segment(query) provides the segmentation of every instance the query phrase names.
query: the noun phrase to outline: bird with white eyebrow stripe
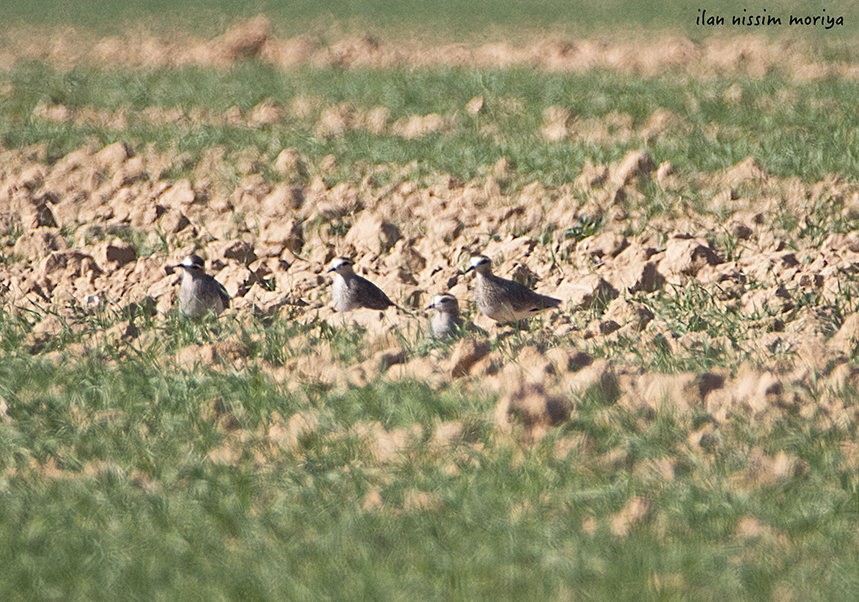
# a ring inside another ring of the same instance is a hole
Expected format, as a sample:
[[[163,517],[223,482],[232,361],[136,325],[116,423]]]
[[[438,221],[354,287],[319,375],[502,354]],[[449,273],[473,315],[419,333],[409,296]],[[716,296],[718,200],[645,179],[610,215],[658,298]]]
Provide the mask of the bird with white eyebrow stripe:
[[[529,318],[544,310],[559,307],[561,300],[536,293],[518,282],[502,278],[493,274],[490,259],[483,255],[473,257],[466,272],[475,271],[476,277],[474,296],[474,302],[480,312],[499,323],[515,322]]]
[[[354,263],[348,258],[341,257],[333,260],[332,265],[328,272],[333,274],[334,282],[332,292],[334,304],[339,311],[346,312],[356,309],[363,308],[378,310],[384,310],[391,306],[398,307],[377,286],[354,272]]]
[[[178,304],[180,312],[192,319],[198,319],[210,311],[218,315],[230,306],[230,296],[222,284],[213,277],[205,272],[204,260],[197,255],[189,255],[179,264],[174,267],[182,270],[182,278],[178,295]]]
[[[463,321],[459,314],[459,307],[457,299],[451,294],[445,293],[433,297],[433,303],[425,309],[436,309],[436,314],[430,322],[431,332],[435,338],[440,339],[448,338],[456,335],[460,330],[463,324]]]

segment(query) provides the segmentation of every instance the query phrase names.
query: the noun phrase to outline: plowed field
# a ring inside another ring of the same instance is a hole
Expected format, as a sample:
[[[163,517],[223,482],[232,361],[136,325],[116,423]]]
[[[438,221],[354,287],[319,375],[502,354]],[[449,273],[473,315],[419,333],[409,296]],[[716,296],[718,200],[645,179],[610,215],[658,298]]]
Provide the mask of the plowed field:
[[[523,43],[387,42],[375,34],[278,38],[266,17],[256,17],[216,37],[131,35],[98,38],[67,31],[12,31],[0,50],[0,534],[0,589],[8,600],[181,599],[511,599],[672,599],[853,600],[859,593],[859,278],[858,62],[807,43],[752,37],[690,39],[676,35],[618,43],[549,35]],[[475,309],[470,258],[482,254],[493,260],[494,273],[561,300],[561,306],[519,325],[498,325]],[[233,298],[226,313],[193,323],[175,308],[180,276],[173,267],[194,252]],[[331,304],[331,261],[344,255],[397,304],[396,308],[338,313]],[[443,291],[457,296],[467,326],[452,341],[431,338],[427,305]]]

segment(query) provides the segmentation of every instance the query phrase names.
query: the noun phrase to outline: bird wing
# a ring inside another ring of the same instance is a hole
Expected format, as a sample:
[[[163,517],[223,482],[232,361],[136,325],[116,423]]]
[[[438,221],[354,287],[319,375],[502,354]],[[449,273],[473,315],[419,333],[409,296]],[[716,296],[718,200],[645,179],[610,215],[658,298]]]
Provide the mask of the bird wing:
[[[559,307],[561,303],[561,300],[544,295],[539,295],[540,305],[541,309],[547,309],[557,307]]]
[[[230,308],[231,298],[223,284],[213,278],[213,279],[217,286],[218,292],[223,303],[225,309]]]
[[[362,278],[365,284],[362,292],[366,295],[362,300],[363,305],[370,309],[379,310],[383,310],[395,305],[383,291],[374,284],[365,279]]]
[[[559,306],[561,302],[560,300],[537,293],[521,284],[514,281],[510,281],[511,285],[510,290],[510,311],[516,315],[518,320],[540,312],[544,310]]]

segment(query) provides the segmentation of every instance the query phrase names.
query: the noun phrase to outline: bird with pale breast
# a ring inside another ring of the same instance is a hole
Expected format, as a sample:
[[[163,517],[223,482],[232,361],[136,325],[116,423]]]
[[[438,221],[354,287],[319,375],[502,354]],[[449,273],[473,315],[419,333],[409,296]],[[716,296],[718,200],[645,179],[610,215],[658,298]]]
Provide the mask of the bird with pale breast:
[[[347,312],[355,309],[364,308],[379,310],[384,310],[392,306],[397,307],[382,290],[368,280],[354,273],[354,263],[348,258],[341,257],[333,260],[332,265],[328,272],[333,274],[334,283],[332,290],[333,303],[340,312]]]
[[[459,307],[457,299],[452,294],[444,293],[433,297],[432,304],[425,309],[429,310],[432,309],[436,310],[436,314],[430,322],[431,331],[434,337],[440,339],[451,337],[456,335],[460,330],[463,324],[463,321],[459,314]]]
[[[476,275],[474,302],[480,312],[497,322],[515,322],[529,318],[540,312],[560,306],[561,300],[536,293],[520,283],[497,276],[492,273],[491,260],[487,257],[482,255],[471,258],[470,266],[465,272],[475,271]]]
[[[204,260],[197,255],[189,255],[179,264],[174,267],[182,270],[182,278],[178,295],[178,305],[181,313],[192,319],[197,319],[210,312],[218,315],[230,306],[231,297],[222,284],[212,276],[206,273]]]

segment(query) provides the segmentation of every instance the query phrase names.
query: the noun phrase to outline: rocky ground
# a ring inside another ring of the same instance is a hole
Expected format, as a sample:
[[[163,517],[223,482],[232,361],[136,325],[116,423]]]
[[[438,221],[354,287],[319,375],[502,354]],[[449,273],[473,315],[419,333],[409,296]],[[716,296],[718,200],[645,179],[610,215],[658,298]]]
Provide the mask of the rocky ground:
[[[4,150],[0,156],[0,224],[3,240],[0,280],[4,311],[24,316],[31,329],[25,342],[36,354],[66,328],[84,330],[89,316],[108,310],[126,320],[109,331],[121,340],[136,338],[135,315],[167,316],[174,304],[178,277],[171,268],[192,251],[206,257],[208,269],[234,297],[231,312],[241,320],[283,319],[300,324],[358,325],[367,330],[369,355],[357,366],[340,366],[324,348],[313,347],[311,359],[291,359],[288,366],[269,366],[276,377],[364,384],[385,371],[389,378],[413,377],[440,383],[465,376],[503,393],[510,408],[522,403],[530,425],[555,423],[570,413],[569,395],[597,384],[635,408],[703,408],[721,421],[734,412],[831,411],[834,420],[855,421],[855,409],[816,394],[820,382],[837,392],[853,386],[857,371],[852,362],[859,335],[855,263],[859,255],[859,234],[849,226],[859,215],[859,188],[834,174],[817,183],[773,176],[751,156],[718,173],[679,172],[668,162],[657,165],[646,150],[633,151],[609,166],[588,161],[573,183],[545,186],[504,157],[486,168],[486,177],[465,182],[449,174],[415,178],[416,164],[339,166],[335,154],[314,162],[292,147],[267,153],[214,146],[205,153],[190,178],[172,179],[166,174],[190,159],[179,152],[117,143],[102,147],[90,144],[54,161],[43,145]],[[25,58],[144,67],[197,63],[224,67],[249,57],[286,67],[301,62],[313,67],[378,67],[439,65],[522,66],[571,71],[604,68],[639,73],[677,69],[698,76],[726,71],[760,76],[785,67],[797,78],[854,77],[856,68],[848,63],[810,63],[807,51],[745,37],[718,43],[662,42],[632,56],[632,47],[544,42],[522,50],[504,46],[388,48],[369,37],[317,48],[311,39],[276,40],[265,18],[257,18],[211,41],[139,39],[127,45],[108,38],[87,47],[73,31],[54,39],[54,45],[5,45],[0,66]],[[205,108],[108,111],[44,101],[32,111],[35,122],[123,128],[131,122],[194,128],[204,124],[256,128],[296,119],[315,120],[312,130],[319,139],[337,138],[354,129],[411,140],[464,127],[458,113],[417,115],[393,121],[386,106],[363,110],[348,103],[325,105],[322,99],[297,97],[288,106],[269,100],[245,112],[234,106],[222,114]],[[487,254],[496,264],[495,272],[563,300],[560,310],[546,313],[513,352],[486,344],[511,335],[469,307],[474,281],[463,272],[473,254]],[[544,143],[574,140],[608,143],[642,140],[646,145],[690,131],[682,117],[661,109],[635,128],[631,116],[615,112],[601,118],[579,119],[566,107],[546,107],[538,134]],[[440,292],[454,293],[481,335],[458,342],[451,353],[407,353],[398,342],[419,340],[428,329],[423,308]],[[354,257],[357,272],[372,280],[406,311],[335,313],[331,306],[328,264],[336,256]],[[202,357],[248,356],[244,345],[209,350]],[[460,109],[476,119],[486,108],[480,95]],[[730,103],[748,102],[739,84],[724,93]],[[514,97],[497,101],[502,110],[518,111]],[[480,135],[498,137],[498,129],[488,120]],[[789,102],[790,92],[755,102]],[[85,341],[69,348],[85,354]]]
[[[170,157],[156,152],[134,156],[122,142],[102,148],[81,148],[51,165],[35,161],[38,148],[3,152],[0,195],[5,243],[0,278],[5,312],[24,312],[33,329],[26,341],[36,353],[65,328],[86,329],[90,314],[107,309],[129,317],[129,307],[164,317],[174,305],[178,276],[171,267],[192,251],[205,256],[208,268],[233,296],[232,312],[242,321],[277,319],[347,328],[353,322],[367,329],[369,355],[359,365],[343,366],[322,346],[282,366],[269,366],[274,378],[364,384],[386,371],[387,378],[413,377],[439,383],[466,376],[505,395],[496,420],[504,427],[507,415],[521,415],[531,430],[569,418],[571,394],[597,385],[637,409],[675,405],[684,411],[703,408],[722,421],[735,412],[830,412],[833,420],[856,423],[856,408],[817,393],[821,384],[836,392],[852,386],[859,372],[852,363],[859,335],[855,262],[859,254],[859,234],[812,231],[815,206],[847,223],[859,215],[859,190],[835,177],[814,185],[770,176],[750,157],[723,173],[696,174],[698,188],[719,191],[701,211],[678,200],[675,215],[647,216],[644,187],[654,185],[669,194],[681,185],[670,164],[656,165],[645,151],[633,151],[615,165],[588,165],[575,182],[551,189],[535,182],[510,195],[504,192],[516,168],[502,158],[482,185],[441,175],[431,186],[408,181],[378,186],[373,176],[386,166],[371,167],[360,181],[327,187],[324,175],[336,158],[312,166],[292,148],[278,154],[272,167],[283,179],[274,183],[251,170],[232,191],[199,177],[196,184],[159,178]],[[473,279],[463,273],[471,256],[483,253],[496,261],[495,272],[563,300],[560,311],[546,312],[514,354],[486,343],[512,334],[471,310]],[[456,342],[451,353],[406,353],[397,340],[418,340],[427,330],[426,306],[434,293],[454,293],[476,326],[488,334]],[[354,257],[357,271],[375,282],[406,311],[336,313],[331,306],[328,264],[336,256]],[[178,354],[180,362],[248,356],[246,345],[224,342]],[[132,319],[110,330],[118,341],[138,336]],[[680,358],[666,364],[671,374],[659,373],[657,363],[664,356]],[[583,236],[586,223],[601,224],[596,234]],[[70,348],[86,354],[86,341]]]

